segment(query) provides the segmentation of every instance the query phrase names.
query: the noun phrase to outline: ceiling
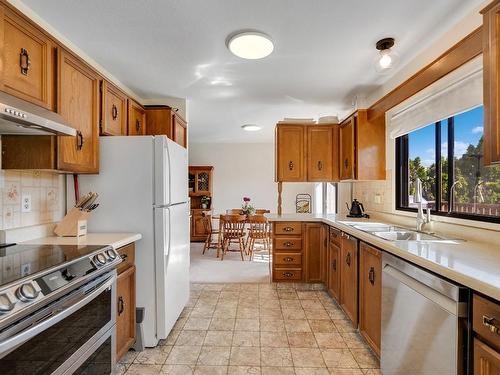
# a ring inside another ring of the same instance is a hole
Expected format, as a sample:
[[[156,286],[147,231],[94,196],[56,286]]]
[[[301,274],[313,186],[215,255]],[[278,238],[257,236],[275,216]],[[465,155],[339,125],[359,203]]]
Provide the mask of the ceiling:
[[[372,64],[376,55],[375,41],[390,35],[396,39],[396,51],[400,54],[402,66],[484,0],[334,0],[66,0],[22,0],[26,5],[143,99],[170,97],[187,98],[191,142],[272,142],[275,122],[285,117],[316,117],[326,115],[344,114],[351,108],[354,96],[370,93],[389,77],[377,75]],[[232,55],[225,46],[227,35],[241,29],[257,29],[270,35],[276,44],[273,54],[262,60],[243,60]],[[249,123],[261,126],[263,131],[253,133],[243,132],[241,125]]]

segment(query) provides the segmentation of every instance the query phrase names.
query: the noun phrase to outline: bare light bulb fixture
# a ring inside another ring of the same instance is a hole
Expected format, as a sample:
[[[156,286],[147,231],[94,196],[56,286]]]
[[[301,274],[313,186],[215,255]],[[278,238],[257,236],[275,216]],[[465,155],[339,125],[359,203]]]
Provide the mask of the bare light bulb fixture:
[[[379,74],[386,74],[392,70],[399,60],[399,56],[391,49],[394,45],[394,38],[385,38],[380,40],[376,43],[376,47],[379,51],[379,55],[375,61],[375,68]]]

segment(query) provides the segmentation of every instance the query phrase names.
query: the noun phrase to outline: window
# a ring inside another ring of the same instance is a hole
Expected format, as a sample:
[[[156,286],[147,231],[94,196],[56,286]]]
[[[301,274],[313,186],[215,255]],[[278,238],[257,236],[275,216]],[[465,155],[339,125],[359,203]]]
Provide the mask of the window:
[[[422,182],[424,208],[430,208],[434,214],[478,220],[500,222],[500,166],[483,166],[483,106],[476,108],[426,126],[396,138],[396,208],[402,210],[416,210],[414,200],[414,181],[418,177]]]

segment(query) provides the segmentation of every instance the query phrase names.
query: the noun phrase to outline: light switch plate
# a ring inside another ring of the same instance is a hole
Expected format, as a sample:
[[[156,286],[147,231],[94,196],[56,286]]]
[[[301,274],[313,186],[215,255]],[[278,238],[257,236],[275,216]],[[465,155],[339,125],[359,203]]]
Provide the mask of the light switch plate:
[[[30,212],[31,212],[32,206],[31,195],[29,194],[24,194],[22,195],[21,204],[21,212],[25,213]]]

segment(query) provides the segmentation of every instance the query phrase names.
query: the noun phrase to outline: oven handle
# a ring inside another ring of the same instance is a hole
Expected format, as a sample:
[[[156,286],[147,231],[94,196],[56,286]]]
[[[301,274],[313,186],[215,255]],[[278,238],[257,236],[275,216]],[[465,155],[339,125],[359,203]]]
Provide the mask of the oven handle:
[[[116,276],[114,275],[103,284],[89,294],[84,296],[76,302],[76,303],[54,315],[52,315],[41,321],[35,325],[11,337],[0,343],[0,353],[4,353],[24,343],[38,334],[61,321],[84,306],[90,302],[107,289],[111,287],[115,282]]]

